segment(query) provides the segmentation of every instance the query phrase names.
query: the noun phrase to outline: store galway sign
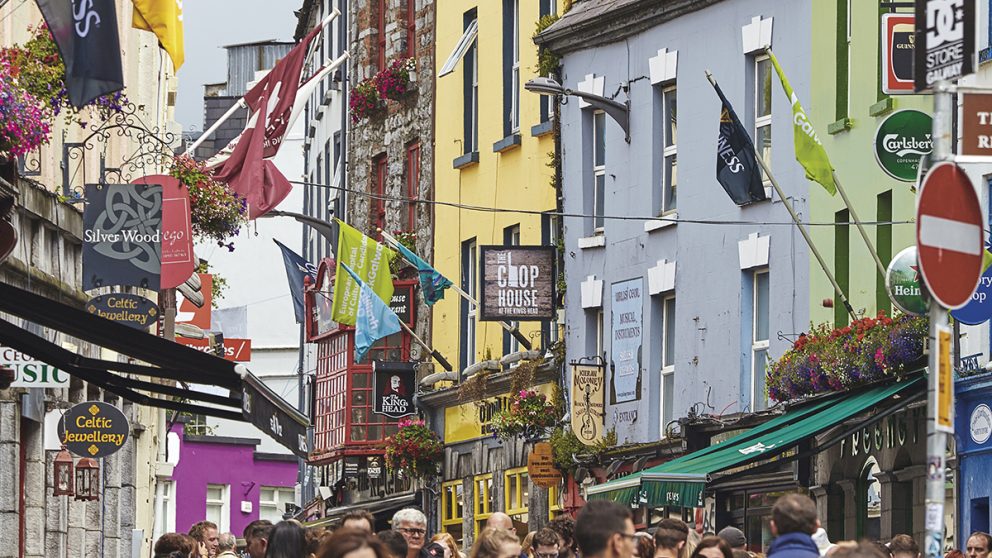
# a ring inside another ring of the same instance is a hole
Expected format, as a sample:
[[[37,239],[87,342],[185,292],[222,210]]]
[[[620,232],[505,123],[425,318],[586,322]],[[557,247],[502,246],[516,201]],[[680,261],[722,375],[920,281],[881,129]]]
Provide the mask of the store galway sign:
[[[933,148],[932,131],[932,117],[918,110],[906,109],[891,113],[879,125],[876,131],[874,143],[874,153],[879,166],[890,176],[902,181],[913,182],[917,180],[920,159],[931,152]]]
[[[886,273],[886,290],[892,303],[903,313],[918,315],[925,315],[928,308],[927,303],[922,294],[920,287],[920,278],[917,260],[917,250],[914,245],[901,251],[891,260]]]
[[[912,94],[914,87],[913,65],[915,37],[914,30],[915,17],[910,14],[888,13],[882,15],[882,66],[881,70],[882,82],[882,91],[887,94]]]
[[[604,366],[593,364],[572,364],[571,426],[573,431],[579,440],[586,445],[594,445],[602,440],[605,423],[605,373]]]
[[[916,93],[928,90],[938,81],[952,81],[973,72],[975,52],[975,0],[917,0],[915,18],[915,48],[914,77]]]
[[[481,246],[482,278],[481,321],[523,320],[532,321],[552,319],[555,315],[554,293],[555,285],[555,251],[554,247],[532,246]]]
[[[375,360],[372,365],[373,373],[373,392],[375,396],[373,404],[373,413],[393,418],[400,418],[415,413],[413,398],[416,382],[416,363],[406,362],[387,362]]]
[[[280,397],[253,374],[246,372],[242,382],[242,413],[244,418],[302,459],[307,459],[310,446],[308,435],[309,420]]]
[[[70,380],[70,375],[54,366],[35,359],[33,357],[9,347],[0,347],[0,367],[13,368],[15,376],[11,387],[34,388],[64,388],[69,386]]]
[[[128,184],[92,185],[85,186],[86,203],[83,216],[83,247],[82,251],[83,289],[88,290],[114,285],[131,285],[156,291],[160,290],[162,236],[162,188],[158,186]]]
[[[62,442],[71,453],[80,457],[101,458],[111,455],[123,447],[129,436],[130,426],[126,417],[119,409],[107,403],[99,401],[88,401],[72,406],[60,419],[58,425],[58,433]]]
[[[86,310],[90,313],[109,320],[141,330],[146,329],[157,321],[159,316],[159,308],[155,303],[139,295],[124,293],[114,293],[91,298],[86,305]]]

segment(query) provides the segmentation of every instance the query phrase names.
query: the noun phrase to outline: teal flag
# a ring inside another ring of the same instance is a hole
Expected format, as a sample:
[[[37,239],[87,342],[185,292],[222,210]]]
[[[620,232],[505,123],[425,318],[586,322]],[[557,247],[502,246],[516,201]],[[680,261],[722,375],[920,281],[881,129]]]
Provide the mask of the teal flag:
[[[401,331],[401,325],[398,317],[372,289],[369,285],[365,283],[346,264],[338,262],[340,266],[360,285],[360,289],[355,328],[355,362],[361,362],[366,354],[378,340]]]
[[[443,299],[445,290],[452,286],[452,282],[445,277],[429,264],[399,242],[394,246],[409,263],[417,268],[419,273],[422,294],[425,302],[430,306]]]

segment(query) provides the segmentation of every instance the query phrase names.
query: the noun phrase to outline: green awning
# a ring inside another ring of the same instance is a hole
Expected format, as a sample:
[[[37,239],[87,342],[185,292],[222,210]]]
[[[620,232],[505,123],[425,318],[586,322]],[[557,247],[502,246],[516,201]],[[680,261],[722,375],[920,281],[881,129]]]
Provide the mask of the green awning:
[[[699,507],[703,506],[703,492],[712,474],[780,454],[800,442],[827,430],[922,382],[922,375],[913,378],[852,393],[839,393],[798,408],[792,409],[765,423],[725,441],[643,471],[588,488],[586,492],[586,499],[607,499],[626,504],[646,503],[650,507],[670,506]]]

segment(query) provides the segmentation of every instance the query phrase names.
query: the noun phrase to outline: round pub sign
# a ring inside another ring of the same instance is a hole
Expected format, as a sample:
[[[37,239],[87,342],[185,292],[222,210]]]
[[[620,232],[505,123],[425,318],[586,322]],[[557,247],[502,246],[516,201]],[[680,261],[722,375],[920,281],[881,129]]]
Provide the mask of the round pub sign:
[[[927,301],[923,297],[920,287],[920,275],[917,260],[917,249],[914,245],[901,251],[891,260],[886,273],[886,289],[893,304],[902,312],[914,315],[926,315],[928,308]]]
[[[98,401],[89,401],[75,405],[61,417],[58,426],[59,436],[68,450],[73,454],[81,457],[102,458],[111,455],[123,447],[128,438],[130,429],[128,420],[120,410],[109,404]]]
[[[892,177],[905,182],[913,182],[917,180],[918,168],[921,157],[930,153],[933,149],[931,116],[918,110],[906,109],[894,112],[886,117],[878,126],[874,142],[874,150],[877,162],[884,171]]]

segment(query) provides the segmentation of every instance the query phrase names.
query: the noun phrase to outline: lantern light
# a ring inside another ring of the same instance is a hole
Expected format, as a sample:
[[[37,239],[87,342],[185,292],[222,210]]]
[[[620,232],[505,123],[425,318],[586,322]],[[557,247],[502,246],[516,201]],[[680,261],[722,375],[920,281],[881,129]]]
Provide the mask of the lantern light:
[[[60,449],[54,460],[54,475],[53,479],[54,491],[55,496],[65,495],[74,496],[74,470],[73,459],[71,455],[64,446]]]
[[[95,501],[99,499],[100,477],[100,471],[98,462],[94,459],[85,457],[80,459],[76,467],[76,500]]]

